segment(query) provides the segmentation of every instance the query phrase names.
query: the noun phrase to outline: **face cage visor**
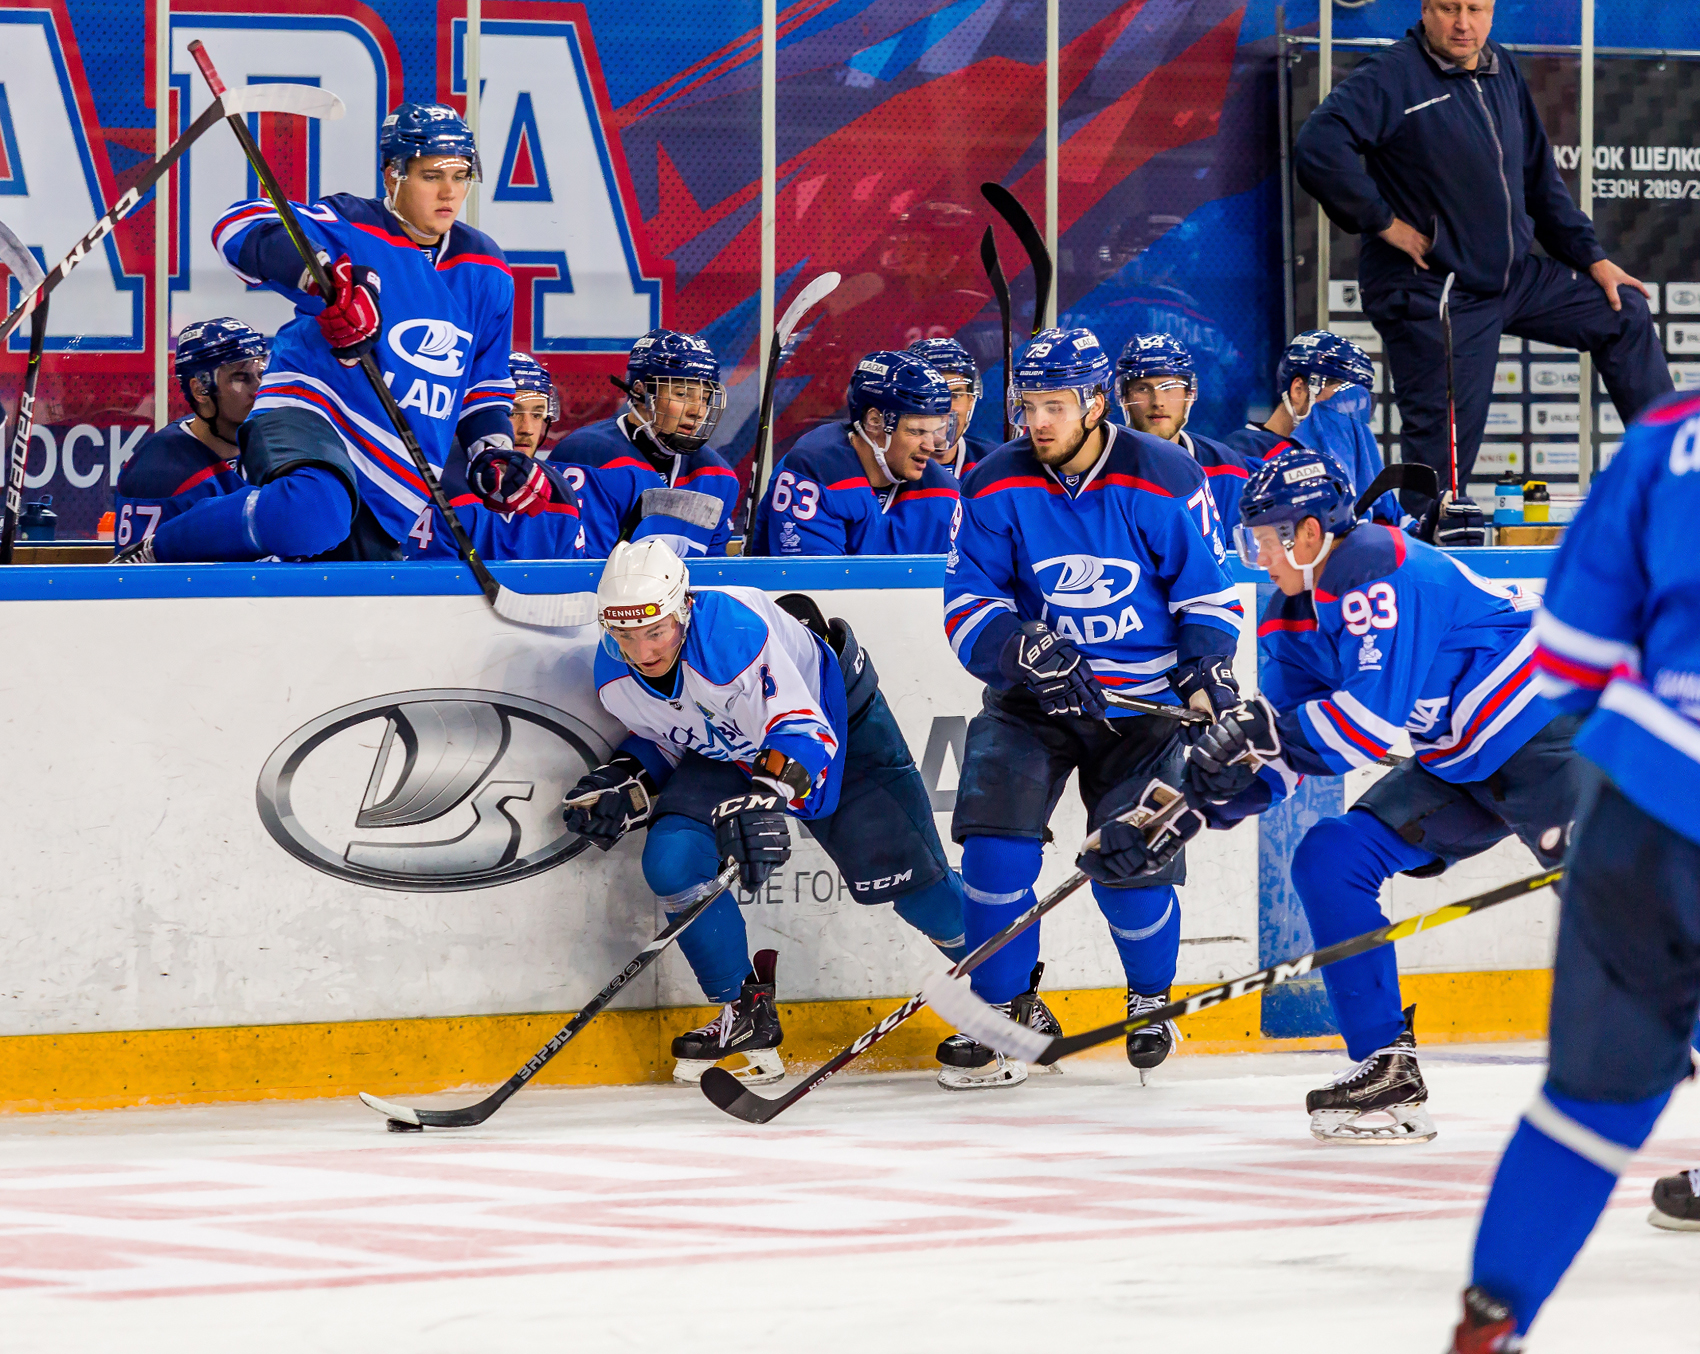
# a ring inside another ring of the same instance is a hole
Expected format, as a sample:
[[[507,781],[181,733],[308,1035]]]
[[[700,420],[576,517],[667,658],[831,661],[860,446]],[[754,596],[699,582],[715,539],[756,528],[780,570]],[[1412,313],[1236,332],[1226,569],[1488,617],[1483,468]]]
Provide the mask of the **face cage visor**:
[[[606,619],[599,610],[598,623],[602,632],[600,642],[604,652],[617,661],[624,663],[630,663],[621,649],[616,636],[619,631],[629,632],[657,624],[671,616],[677,619],[680,629],[680,647],[682,651],[685,632],[689,627],[692,605],[691,595],[687,592],[675,609],[656,616],[623,623]]]
[[[1028,426],[1023,401],[1023,396],[1035,398],[1071,393],[1077,397],[1078,415],[1083,427],[1094,396],[1108,393],[1102,384],[1076,387],[1054,387],[1034,388],[1012,387],[1009,397],[1008,420],[1013,428],[1020,431]]]
[[[629,401],[648,432],[670,451],[687,455],[705,445],[712,436],[726,406],[726,392],[723,384],[698,378],[662,376],[638,378],[644,388],[642,396],[633,395]]]

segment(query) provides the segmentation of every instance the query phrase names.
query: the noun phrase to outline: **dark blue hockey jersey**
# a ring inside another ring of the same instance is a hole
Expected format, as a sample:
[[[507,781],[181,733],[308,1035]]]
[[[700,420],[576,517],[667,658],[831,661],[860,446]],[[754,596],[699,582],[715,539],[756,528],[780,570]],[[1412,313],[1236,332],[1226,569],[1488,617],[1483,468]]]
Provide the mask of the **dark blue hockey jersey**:
[[[1137,696],[1173,702],[1165,674],[1179,661],[1209,653],[1232,655],[1245,614],[1226,566],[1210,490],[1201,467],[1174,443],[1109,424],[1107,448],[1097,464],[1073,486],[1036,460],[1026,437],[1011,441],[981,463],[965,484],[957,528],[947,562],[944,602],[945,630],[955,652],[970,673],[1000,690],[1009,686],[998,665],[1005,642],[1026,620],[1041,620],[1082,649],[1100,683]]]
[[[381,202],[338,193],[296,211],[308,236],[335,259],[344,253],[380,275],[383,329],[375,357],[428,460],[440,472],[456,439],[468,447],[487,434],[510,433],[513,385],[508,366],[513,320],[513,281],[501,251],[490,238],[458,221],[434,250],[415,244]],[[327,418],[340,436],[356,471],[362,500],[394,540],[408,541],[413,554],[453,556],[454,544],[441,523],[433,530],[428,493],[361,369],[342,367],[327,346],[313,318],[324,304],[279,278],[299,279],[301,265],[271,204],[262,200],[237,203],[215,225],[212,239],[229,267],[251,285],[266,285],[296,304],[297,317],[278,331],[253,414],[284,407],[306,408]]]
[[[724,555],[741,489],[738,477],[717,452],[705,446],[688,455],[672,455],[670,465],[664,472],[636,445],[623,415],[580,428],[556,444],[548,453],[548,463],[560,469],[578,493],[587,558],[606,558],[628,527],[632,541],[655,537],[663,540],[682,558]]]
[[[1604,769],[1621,791],[1647,813],[1694,842],[1700,842],[1700,560],[1691,537],[1700,514],[1700,396],[1676,393],[1654,404],[1631,426],[1615,459],[1598,480],[1564,540],[1534,625],[1542,690],[1564,709],[1593,712],[1576,740],[1576,748]]]
[[[928,461],[919,480],[875,490],[850,442],[847,423],[833,422],[804,433],[775,467],[757,513],[751,553],[761,555],[902,555],[943,554],[948,549],[952,517],[960,494],[957,479],[939,461]]]
[[[114,547],[120,550],[153,536],[160,523],[173,519],[201,500],[240,491],[248,486],[231,462],[226,461],[189,431],[190,419],[185,419],[145,436],[119,474],[114,500],[115,520]]]
[[[1351,406],[1359,401],[1360,387],[1339,392],[1330,400],[1314,406],[1310,415],[1299,422],[1290,436],[1284,438],[1259,425],[1249,424],[1224,438],[1226,445],[1253,466],[1297,445],[1330,453],[1347,471],[1355,494],[1362,494],[1384,467],[1381,452],[1367,423],[1350,412]],[[1367,516],[1413,531],[1418,522],[1403,511],[1395,491],[1387,491],[1371,503]],[[1344,401],[1340,410],[1331,407]]]
[[[1558,712],[1538,694],[1534,679],[1533,597],[1477,576],[1455,559],[1389,526],[1365,522],[1335,541],[1316,578],[1314,594],[1272,595],[1259,626],[1261,694],[1278,710],[1284,758],[1303,774],[1336,774],[1372,764],[1388,753],[1401,730],[1408,732],[1418,760],[1438,778],[1456,783],[1484,780]]]
[[[465,451],[457,444],[453,449],[440,481],[445,494],[480,555],[487,560],[531,560],[584,558],[584,537],[577,497],[566,475],[546,462],[539,462],[552,484],[551,502],[537,515],[492,512],[471,489],[467,481],[468,462]]]
[[[997,449],[997,444],[965,434],[958,441],[951,458],[940,463],[955,476],[959,483],[965,479],[978,463]]]
[[[1239,504],[1253,464],[1237,451],[1223,443],[1182,429],[1175,443],[1190,454],[1204,472],[1217,513],[1219,529],[1224,541],[1231,540],[1234,527],[1239,524]]]

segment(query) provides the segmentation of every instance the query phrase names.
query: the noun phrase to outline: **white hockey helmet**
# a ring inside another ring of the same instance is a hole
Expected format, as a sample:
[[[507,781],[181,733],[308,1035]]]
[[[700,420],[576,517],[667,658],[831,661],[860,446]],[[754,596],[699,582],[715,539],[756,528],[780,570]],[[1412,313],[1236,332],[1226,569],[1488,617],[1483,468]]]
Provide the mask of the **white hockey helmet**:
[[[673,614],[683,626],[689,624],[689,573],[684,563],[665,542],[653,538],[635,542],[617,542],[607,561],[597,591],[598,618],[606,636],[605,644],[614,645],[612,631],[645,627]]]

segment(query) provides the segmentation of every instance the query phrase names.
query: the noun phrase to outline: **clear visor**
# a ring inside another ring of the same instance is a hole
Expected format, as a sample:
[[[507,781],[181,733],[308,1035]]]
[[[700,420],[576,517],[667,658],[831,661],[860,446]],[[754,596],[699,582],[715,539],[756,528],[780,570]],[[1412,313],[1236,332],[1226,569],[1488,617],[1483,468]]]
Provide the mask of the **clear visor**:
[[[1177,394],[1192,395],[1193,387],[1189,380],[1176,376],[1158,376],[1156,377],[1130,378],[1122,383],[1120,393],[1121,404],[1132,408],[1149,409],[1163,396]]]
[[[516,413],[524,406],[527,412],[539,413],[549,422],[555,421],[559,416],[558,396],[552,391],[548,392],[520,389],[515,391],[514,404]]]
[[[482,179],[480,161],[475,155],[471,160],[457,156],[416,155],[406,160],[391,160],[389,167],[394,170],[398,181],[405,180],[417,174],[431,182],[445,177],[456,183],[468,184]]]
[[[1015,429],[1031,427],[1036,423],[1047,425],[1084,421],[1093,397],[1100,392],[1100,387],[1087,387],[1038,390],[1017,388],[1011,390],[1008,413],[1009,421]]]
[[[870,438],[881,439],[890,436],[890,451],[913,449],[922,451],[931,456],[945,453],[955,446],[960,436],[962,425],[955,410],[946,415],[886,414],[874,409],[864,416],[863,427]]]
[[[682,377],[652,377],[642,380],[643,394],[638,401],[640,409],[656,435],[673,450],[693,450],[707,442],[712,435],[726,406],[726,391],[722,383]]]
[[[256,391],[266,368],[267,358],[251,357],[224,364],[212,371],[199,373],[191,378],[191,385],[202,394],[213,397],[219,392],[230,393],[251,393]]]
[[[1292,522],[1253,525],[1237,524],[1233,531],[1235,545],[1240,558],[1247,567],[1266,571],[1268,567],[1266,560],[1290,553],[1295,536],[1295,528]]]
[[[689,602],[677,612],[669,613],[658,620],[637,624],[612,621],[599,615],[602,648],[610,657],[630,665],[669,655],[669,647],[675,654],[682,645],[684,633],[689,623]]]
[[[976,401],[983,395],[983,382],[979,376],[971,376],[961,373],[944,373],[944,378],[954,397],[966,394]]]

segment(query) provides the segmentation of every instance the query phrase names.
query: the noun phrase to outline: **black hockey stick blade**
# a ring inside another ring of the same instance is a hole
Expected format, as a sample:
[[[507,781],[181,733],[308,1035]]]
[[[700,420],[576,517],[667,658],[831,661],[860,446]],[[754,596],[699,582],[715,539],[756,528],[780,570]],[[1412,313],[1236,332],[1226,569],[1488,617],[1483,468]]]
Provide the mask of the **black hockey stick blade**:
[[[20,392],[18,410],[12,436],[5,486],[3,513],[0,522],[0,566],[13,564],[15,539],[22,507],[22,495],[33,425],[36,388],[42,364],[48,317],[48,303],[44,300],[31,314],[30,346],[24,383]]]
[[[1209,724],[1214,721],[1210,715],[1183,705],[1159,702],[1124,695],[1106,687],[1102,694],[1108,704],[1134,712],[1168,719],[1185,724]]]
[[[938,974],[923,987],[923,997],[964,1034],[1003,1053],[1039,1065],[1049,1065],[1066,1056],[1221,1003],[1282,985],[1339,961],[1557,884],[1565,873],[1560,866],[1488,892],[1374,930],[1231,981],[1210,987],[1136,1018],[1118,1021],[1076,1035],[1053,1038],[1007,1020],[950,974]]]
[[[575,1037],[634,979],[643,973],[718,896],[733,884],[738,872],[735,864],[728,864],[716,878],[703,885],[700,896],[682,911],[513,1076],[484,1100],[469,1106],[447,1110],[421,1109],[397,1104],[361,1091],[358,1096],[364,1104],[385,1117],[389,1131],[408,1132],[430,1127],[471,1127],[485,1122]],[[567,858],[591,844],[585,838]]]
[[[1013,439],[1014,431],[1010,416],[1013,373],[1011,298],[996,247],[994,228],[988,226],[982,237],[980,249],[982,264],[997,303],[1001,316],[1004,382],[1003,397],[1004,438],[1006,442]]]
[[[926,1005],[926,997],[917,993],[785,1094],[770,1099],[755,1093],[724,1068],[712,1067],[705,1072],[700,1082],[704,1095],[719,1109],[748,1123],[767,1123],[838,1072]],[[1079,889],[1088,878],[1078,870],[1021,916],[988,939],[941,976],[952,978],[970,973],[1025,930]]]
[[[1045,327],[1045,314],[1048,307],[1054,274],[1053,262],[1043,237],[1032,218],[1013,193],[997,182],[984,182],[981,186],[981,194],[1017,236],[1028,256],[1035,277],[1035,291],[1032,335],[1037,336]]]
[[[1385,466],[1354,504],[1354,516],[1361,516],[1385,493],[1391,490],[1409,490],[1432,500],[1439,497],[1439,482],[1437,472],[1425,463],[1407,461]]]
[[[757,503],[765,487],[765,468],[768,457],[777,373],[785,348],[805,314],[838,287],[842,279],[838,272],[828,271],[815,278],[803,288],[782,315],[772,337],[761,395],[755,444],[752,450],[751,480],[745,523],[746,548],[753,527]]]

